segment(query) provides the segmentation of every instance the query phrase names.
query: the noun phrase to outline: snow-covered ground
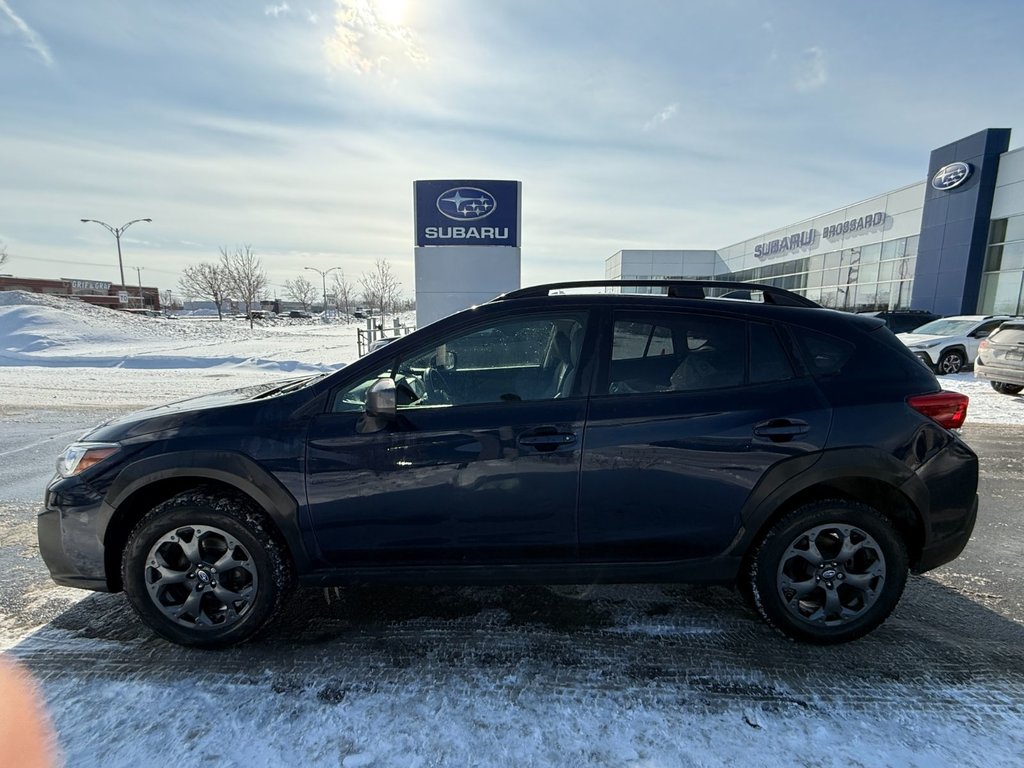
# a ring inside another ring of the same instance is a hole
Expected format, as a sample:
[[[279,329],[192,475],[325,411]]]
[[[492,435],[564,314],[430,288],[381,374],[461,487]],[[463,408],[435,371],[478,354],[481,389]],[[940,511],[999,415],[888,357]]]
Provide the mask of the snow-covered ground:
[[[355,358],[356,326],[297,321],[251,329],[241,320],[139,318],[56,299],[11,293],[0,295],[0,432],[9,442],[0,449],[0,608],[0,647],[38,675],[69,766],[540,766],[913,766],[1018,764],[1024,751],[1024,665],[1019,661],[1020,626],[938,580],[915,578],[894,617],[871,637],[845,648],[823,649],[787,643],[764,626],[727,589],[642,587],[425,590],[390,589],[342,595],[302,593],[279,628],[262,641],[221,653],[196,652],[158,641],[134,619],[123,598],[56,587],[49,581],[35,546],[32,510],[62,442],[113,412],[308,371],[326,370]],[[970,394],[969,423],[1024,424],[1024,398],[1001,396],[966,374],[941,379],[943,386]]]

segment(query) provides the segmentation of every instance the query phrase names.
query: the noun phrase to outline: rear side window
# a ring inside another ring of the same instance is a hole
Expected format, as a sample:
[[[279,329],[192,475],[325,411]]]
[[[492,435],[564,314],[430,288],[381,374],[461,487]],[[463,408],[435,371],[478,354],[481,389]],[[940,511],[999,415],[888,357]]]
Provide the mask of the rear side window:
[[[648,322],[621,320],[615,323],[612,354],[612,360],[626,360],[673,354],[673,342],[671,329],[664,325]]]
[[[607,393],[616,395],[707,390],[741,386],[745,383],[748,356],[746,323],[735,319],[678,312],[645,312],[615,314],[610,356],[603,364],[608,372]]]
[[[827,334],[821,333],[800,327],[793,327],[793,333],[796,339],[800,352],[809,371],[814,375],[830,375],[839,372],[851,357],[855,348],[854,344]]]

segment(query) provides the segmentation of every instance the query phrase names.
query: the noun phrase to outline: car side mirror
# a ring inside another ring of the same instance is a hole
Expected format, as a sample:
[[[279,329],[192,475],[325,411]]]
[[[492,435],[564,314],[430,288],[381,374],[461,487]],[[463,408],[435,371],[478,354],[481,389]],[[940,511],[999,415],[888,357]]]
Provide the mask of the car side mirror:
[[[396,386],[394,380],[390,378],[381,378],[372,385],[367,392],[365,407],[365,412],[369,416],[391,420],[397,417],[397,407]]]
[[[397,417],[397,395],[395,381],[390,378],[381,378],[371,385],[366,395],[364,416],[358,421],[357,428],[358,433],[370,433],[379,431],[385,427],[388,422],[394,421]]]
[[[980,330],[973,333],[972,337],[979,339],[983,339],[988,337],[990,335],[990,331],[984,330]]]
[[[457,354],[449,350],[445,355],[445,369],[450,370],[455,370],[457,366]]]

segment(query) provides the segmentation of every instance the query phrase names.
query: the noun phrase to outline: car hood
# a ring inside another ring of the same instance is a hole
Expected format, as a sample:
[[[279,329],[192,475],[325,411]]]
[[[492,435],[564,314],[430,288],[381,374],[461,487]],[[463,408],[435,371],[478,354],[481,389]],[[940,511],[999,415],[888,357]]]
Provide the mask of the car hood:
[[[957,338],[950,336],[925,334],[909,333],[896,334],[899,339],[909,346],[923,343],[931,341],[942,341]]]
[[[150,407],[113,418],[99,425],[85,435],[82,439],[97,440],[118,440],[130,436],[146,434],[178,426],[190,420],[189,415],[199,415],[215,409],[244,404],[260,404],[274,399],[276,395],[303,389],[305,383],[315,381],[316,375],[280,380],[202,395],[170,403]]]

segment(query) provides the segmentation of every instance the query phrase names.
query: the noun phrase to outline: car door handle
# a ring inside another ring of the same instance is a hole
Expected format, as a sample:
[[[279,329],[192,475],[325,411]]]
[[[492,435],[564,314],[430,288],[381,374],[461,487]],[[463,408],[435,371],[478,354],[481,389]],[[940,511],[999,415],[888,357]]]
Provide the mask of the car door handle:
[[[521,446],[530,447],[543,452],[550,452],[562,447],[575,444],[577,440],[576,433],[564,433],[560,432],[544,433],[531,432],[520,436],[518,441]]]
[[[753,430],[755,436],[766,437],[776,442],[784,442],[790,440],[794,437],[806,434],[810,428],[807,423],[798,419],[776,418],[756,424]]]

